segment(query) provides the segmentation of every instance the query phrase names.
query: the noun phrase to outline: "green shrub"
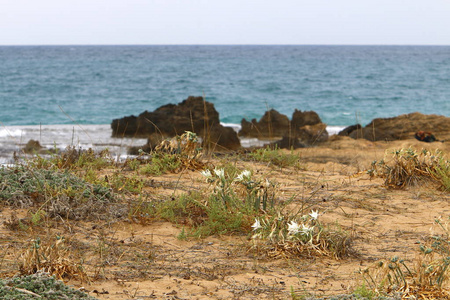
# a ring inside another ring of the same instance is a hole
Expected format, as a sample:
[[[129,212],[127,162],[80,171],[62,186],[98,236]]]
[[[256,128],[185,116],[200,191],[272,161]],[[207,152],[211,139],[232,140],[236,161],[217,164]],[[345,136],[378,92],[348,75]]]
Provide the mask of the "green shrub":
[[[89,218],[95,218],[104,215],[102,218],[109,217],[103,214],[108,210],[111,203],[117,202],[116,196],[109,187],[98,184],[91,184],[76,176],[66,171],[37,169],[22,165],[16,165],[10,168],[0,168],[0,200],[17,207],[29,207],[35,205],[40,205],[39,210],[44,210],[51,216],[59,216],[72,219]]]
[[[248,154],[249,158],[254,161],[262,162],[282,168],[289,167],[293,167],[297,169],[301,169],[303,168],[301,164],[299,155],[291,153],[287,154],[281,150],[277,148],[273,149],[268,147],[264,148],[260,148]]]
[[[0,298],[6,300],[31,300],[38,299],[49,300],[70,299],[74,300],[81,299],[92,300],[97,299],[80,291],[67,286],[61,281],[42,273],[37,273],[37,274],[6,279],[0,279]]]

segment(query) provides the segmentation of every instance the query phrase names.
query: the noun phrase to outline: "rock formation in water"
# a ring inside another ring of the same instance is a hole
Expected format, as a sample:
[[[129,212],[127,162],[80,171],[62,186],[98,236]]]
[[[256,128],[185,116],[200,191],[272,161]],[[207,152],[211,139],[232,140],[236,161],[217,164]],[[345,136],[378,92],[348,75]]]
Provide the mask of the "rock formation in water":
[[[390,118],[376,118],[364,127],[349,127],[345,129],[347,135],[355,139],[362,138],[372,141],[388,141],[408,139],[413,138],[416,132],[423,131],[432,132],[437,138],[442,139],[450,135],[450,118],[443,116],[431,114],[427,115],[416,112],[414,113],[406,114]]]
[[[164,105],[152,112],[145,111],[138,116],[130,116],[113,120],[111,125],[113,133],[112,137],[128,137],[149,138],[148,142],[152,147],[159,140],[183,134],[186,130],[196,133],[204,142],[207,146],[217,150],[235,150],[240,148],[240,141],[235,131],[231,128],[222,126],[219,119],[219,114],[212,103],[206,101],[201,97],[195,97],[191,96],[177,105],[173,104]]]
[[[277,145],[284,148],[297,147],[312,145],[319,142],[325,142],[328,138],[328,133],[326,130],[326,124],[323,123],[317,113],[313,111],[307,111],[303,112],[299,110],[295,110],[291,120],[285,115],[280,113],[273,109],[264,114],[262,118],[258,121],[254,119],[250,122],[244,119],[241,122],[242,129],[239,132],[239,136],[248,137],[254,137],[262,139],[283,138]]]

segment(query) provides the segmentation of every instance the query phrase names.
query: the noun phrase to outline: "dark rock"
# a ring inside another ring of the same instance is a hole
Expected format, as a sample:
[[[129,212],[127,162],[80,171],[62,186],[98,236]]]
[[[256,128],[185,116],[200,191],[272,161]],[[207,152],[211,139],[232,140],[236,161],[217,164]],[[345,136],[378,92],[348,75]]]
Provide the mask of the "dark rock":
[[[295,130],[307,125],[315,125],[322,122],[319,116],[316,112],[312,111],[307,111],[303,112],[299,110],[296,109],[293,114],[291,124],[292,128]]]
[[[407,139],[414,137],[415,133],[419,131],[424,131],[433,132],[439,139],[439,135],[444,136],[448,135],[450,132],[450,118],[444,116],[434,115],[427,115],[416,112],[414,113],[406,114],[391,118],[378,118],[373,120],[366,126],[360,130],[354,131],[349,134],[350,137],[355,138],[364,138],[373,141],[379,141],[383,140],[387,141]]]
[[[348,136],[353,132],[357,130],[361,130],[362,126],[359,124],[355,124],[357,125],[352,125],[345,128],[338,133],[339,136]]]
[[[269,111],[266,111],[262,118],[258,122],[254,118],[250,123],[244,119],[241,122],[241,129],[239,132],[239,136],[251,137],[260,138],[268,138],[281,137],[286,135],[289,133],[290,123],[289,118],[285,115],[280,113],[273,109]]]
[[[303,112],[299,110],[294,111],[291,122],[288,117],[272,109],[272,110],[266,112],[259,122],[254,119],[250,122],[249,122],[244,119],[240,122],[242,128],[238,134],[245,137],[268,138],[282,137],[282,140],[274,143],[283,148],[287,146],[286,148],[290,148],[298,143],[298,147],[302,147],[320,142],[325,142],[328,138],[328,133],[326,130],[326,124],[322,123],[320,118],[316,112],[312,111],[307,111]]]
[[[213,126],[207,133],[203,135],[203,139],[206,141],[206,145],[208,145],[213,151],[218,150],[220,151],[225,150],[236,150],[241,147],[239,138],[235,130],[229,127],[219,126]]]
[[[322,123],[317,123],[319,124],[311,125],[306,125],[296,130],[297,132],[297,137],[303,142],[310,145],[327,141],[329,136],[327,131],[326,128],[326,124]]]
[[[204,100],[203,97],[195,97],[191,96],[177,105],[171,104],[162,106],[152,112],[145,111],[137,117],[131,116],[113,120],[111,127],[113,131],[112,137],[129,137],[150,138],[153,134],[167,137],[171,137],[182,134],[186,131],[191,131],[195,133],[205,141],[209,141],[223,149],[235,150],[240,148],[240,142],[235,132],[230,128],[226,128],[220,124],[219,114],[215,109],[213,104]],[[148,143],[150,148],[155,144],[150,139]]]

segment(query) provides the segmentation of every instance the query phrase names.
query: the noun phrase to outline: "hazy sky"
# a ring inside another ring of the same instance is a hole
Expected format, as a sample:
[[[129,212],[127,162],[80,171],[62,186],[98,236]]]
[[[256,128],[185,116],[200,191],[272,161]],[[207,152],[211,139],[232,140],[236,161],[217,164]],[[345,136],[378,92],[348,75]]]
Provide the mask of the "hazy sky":
[[[129,44],[401,44],[419,44],[450,45],[450,0],[253,0],[0,0],[0,45]]]

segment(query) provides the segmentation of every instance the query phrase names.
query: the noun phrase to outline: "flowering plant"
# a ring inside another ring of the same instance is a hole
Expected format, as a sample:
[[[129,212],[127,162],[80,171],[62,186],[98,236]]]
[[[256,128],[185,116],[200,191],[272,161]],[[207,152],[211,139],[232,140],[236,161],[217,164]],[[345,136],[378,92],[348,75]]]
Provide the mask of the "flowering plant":
[[[261,180],[252,179],[252,172],[248,170],[241,171],[237,176],[233,176],[222,168],[216,168],[211,171],[208,169],[200,172],[202,176],[207,180],[205,181],[213,186],[213,195],[221,199],[224,205],[228,206],[233,199],[241,198],[242,202],[248,204],[253,209],[257,211],[261,209],[265,211],[269,205],[273,206],[275,195],[274,189],[276,185],[267,179]]]

